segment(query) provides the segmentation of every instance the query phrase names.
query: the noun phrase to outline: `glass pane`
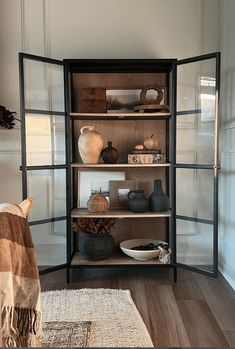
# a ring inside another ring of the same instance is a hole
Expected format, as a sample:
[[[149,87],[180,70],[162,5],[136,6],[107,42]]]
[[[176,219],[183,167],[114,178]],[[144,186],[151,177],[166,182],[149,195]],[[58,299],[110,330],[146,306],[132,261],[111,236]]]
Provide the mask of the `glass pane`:
[[[177,131],[176,162],[181,163],[210,164],[214,164],[215,123],[216,113],[216,59],[210,59],[208,60],[179,65],[177,69],[177,114],[178,112],[176,125]],[[180,113],[187,113],[181,116]]]
[[[26,148],[27,164],[28,166],[39,165],[52,165],[65,164],[66,160],[65,151],[65,118],[62,116],[46,115],[30,114],[26,114],[25,125],[26,123]]]
[[[25,92],[25,108],[34,109],[46,110],[50,110],[64,112],[64,77],[63,66],[25,59],[24,62],[24,70]]]
[[[66,221],[59,221],[45,224],[36,225],[30,227],[32,237],[35,247],[37,259],[38,266],[53,266],[66,263]]]
[[[50,218],[57,217],[66,216],[66,170],[62,169],[57,170],[48,170],[28,171],[28,196],[33,197],[35,201],[30,214],[29,220],[32,221]]]
[[[177,244],[177,262],[188,265],[198,267],[201,269],[212,272],[213,270],[213,225],[179,220],[179,218],[176,222]]]
[[[213,220],[213,208],[214,186],[214,175],[213,170],[208,170],[188,169],[176,168],[176,215],[205,219],[209,220]]]

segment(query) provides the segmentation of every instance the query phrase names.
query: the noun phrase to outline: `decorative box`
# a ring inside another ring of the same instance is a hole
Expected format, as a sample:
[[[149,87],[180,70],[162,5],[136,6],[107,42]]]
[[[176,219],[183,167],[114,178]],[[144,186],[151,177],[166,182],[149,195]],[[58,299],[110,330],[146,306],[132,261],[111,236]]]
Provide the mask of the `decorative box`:
[[[106,90],[101,88],[83,88],[85,89],[80,89],[79,94],[79,112],[88,113],[106,113],[107,108],[106,107]]]
[[[138,154],[134,153],[136,154],[128,154],[128,163],[133,164],[151,164],[164,163],[165,161],[165,159],[164,154],[160,153],[156,154]]]

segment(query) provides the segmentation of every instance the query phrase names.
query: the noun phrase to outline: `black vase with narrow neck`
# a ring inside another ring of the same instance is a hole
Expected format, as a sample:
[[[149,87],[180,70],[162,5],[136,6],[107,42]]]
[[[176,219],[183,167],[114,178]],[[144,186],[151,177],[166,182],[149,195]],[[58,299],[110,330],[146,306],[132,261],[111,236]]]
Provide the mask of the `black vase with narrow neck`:
[[[157,212],[163,212],[169,210],[170,206],[169,198],[168,197],[163,191],[162,185],[162,181],[160,179],[156,179],[155,181],[154,179],[154,192],[150,195],[149,200],[149,205],[150,211]]]
[[[118,150],[112,146],[112,142],[110,141],[108,141],[108,147],[104,148],[101,154],[102,157],[105,164],[106,163],[113,164],[117,162],[119,154]]]

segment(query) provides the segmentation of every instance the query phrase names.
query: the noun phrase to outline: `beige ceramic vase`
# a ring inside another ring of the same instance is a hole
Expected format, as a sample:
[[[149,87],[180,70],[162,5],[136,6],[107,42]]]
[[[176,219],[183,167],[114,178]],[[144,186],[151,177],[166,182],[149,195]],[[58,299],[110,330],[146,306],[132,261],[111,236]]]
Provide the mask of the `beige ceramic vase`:
[[[83,163],[87,163],[94,164],[98,163],[104,143],[101,134],[94,130],[94,126],[85,126],[81,128],[80,133],[81,133],[78,140],[78,149]]]

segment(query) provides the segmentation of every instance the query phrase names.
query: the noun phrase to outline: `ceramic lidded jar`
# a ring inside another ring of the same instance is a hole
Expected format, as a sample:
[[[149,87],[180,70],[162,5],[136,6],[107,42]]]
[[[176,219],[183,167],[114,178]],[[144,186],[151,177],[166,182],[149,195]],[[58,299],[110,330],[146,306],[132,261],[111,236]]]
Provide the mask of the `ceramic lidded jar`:
[[[144,194],[144,190],[133,190],[128,193],[128,195],[129,207],[132,212],[138,213],[142,213],[148,211],[149,207],[149,203],[147,198],[146,198]]]
[[[110,141],[108,141],[108,147],[104,148],[101,154],[102,158],[104,162],[105,163],[112,164],[116,163],[118,158],[119,154],[118,150],[112,146],[112,142]]]
[[[103,139],[100,133],[96,131],[94,126],[85,126],[81,128],[80,133],[81,133],[78,140],[78,149],[83,163],[87,163],[94,164],[98,163],[103,147]]]

